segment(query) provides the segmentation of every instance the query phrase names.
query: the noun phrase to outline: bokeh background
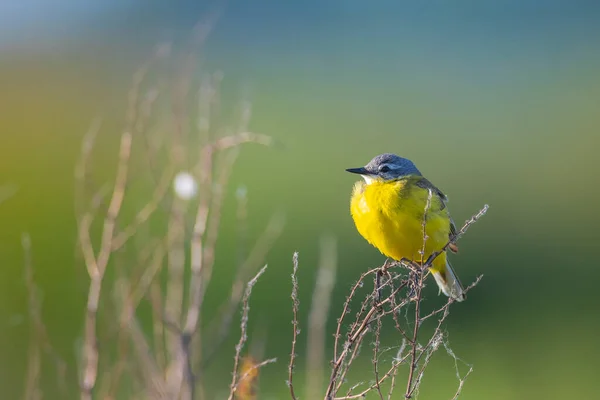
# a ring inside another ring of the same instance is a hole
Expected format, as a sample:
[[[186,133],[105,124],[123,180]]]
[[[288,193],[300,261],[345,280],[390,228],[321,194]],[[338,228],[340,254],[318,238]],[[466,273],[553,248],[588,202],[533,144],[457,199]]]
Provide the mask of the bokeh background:
[[[460,223],[487,202],[491,211],[460,241],[461,253],[451,259],[466,284],[483,272],[484,279],[452,313],[446,325],[454,352],[475,368],[463,391],[462,399],[599,399],[598,374],[600,370],[598,264],[600,109],[600,4],[592,1],[360,1],[356,0],[254,1],[231,0],[202,52],[202,69],[223,71],[232,103],[246,95],[253,103],[252,129],[275,137],[285,148],[246,147],[233,176],[226,215],[231,212],[233,192],[240,184],[248,188],[250,236],[259,234],[274,209],[283,209],[287,216],[286,230],[266,259],[271,267],[258,285],[252,301],[252,318],[268,324],[267,356],[278,356],[283,365],[289,352],[291,312],[289,298],[292,251],[300,251],[301,318],[305,321],[316,270],[319,238],[325,233],[337,236],[340,266],[331,309],[337,315],[348,289],[362,271],[383,262],[383,257],[356,234],[347,207],[354,178],[343,169],[362,165],[379,152],[394,152],[414,160],[424,174],[450,196],[453,218]],[[31,233],[36,279],[44,295],[43,314],[52,343],[74,371],[77,339],[82,333],[86,279],[76,249],[73,171],[81,139],[95,116],[104,117],[103,140],[117,139],[125,111],[126,97],[133,72],[160,42],[185,43],[195,22],[211,7],[206,1],[4,0],[0,6],[0,185],[19,191],[0,205],[0,388],[4,399],[22,396],[29,328],[20,234]],[[435,358],[422,386],[421,399],[450,399],[457,383],[452,364],[442,350]],[[236,230],[230,217],[223,225],[217,256],[215,287],[227,288],[227,251]],[[285,372],[281,365],[263,369],[260,392],[275,399],[286,398]],[[216,364],[212,389],[227,386],[232,359],[228,356]],[[46,362],[43,383],[51,397],[56,396],[50,362]],[[303,381],[301,355],[298,381]],[[443,302],[432,293],[432,302]]]

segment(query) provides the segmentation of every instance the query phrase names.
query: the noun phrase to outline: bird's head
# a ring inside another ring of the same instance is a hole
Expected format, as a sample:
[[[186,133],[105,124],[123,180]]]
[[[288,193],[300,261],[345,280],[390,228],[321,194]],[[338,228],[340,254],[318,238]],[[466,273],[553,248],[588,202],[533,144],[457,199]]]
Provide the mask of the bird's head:
[[[410,175],[421,175],[420,171],[418,170],[413,162],[409,160],[390,153],[384,153],[373,158],[366,166],[358,168],[350,168],[345,170],[356,174],[360,174],[368,185],[374,181],[389,181],[398,179]]]

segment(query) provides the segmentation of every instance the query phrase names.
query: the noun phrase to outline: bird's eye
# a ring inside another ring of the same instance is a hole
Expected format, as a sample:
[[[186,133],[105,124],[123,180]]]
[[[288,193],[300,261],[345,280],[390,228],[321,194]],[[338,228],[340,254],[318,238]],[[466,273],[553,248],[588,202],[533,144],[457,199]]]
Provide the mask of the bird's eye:
[[[389,171],[391,169],[386,165],[379,167],[379,171],[384,173]]]

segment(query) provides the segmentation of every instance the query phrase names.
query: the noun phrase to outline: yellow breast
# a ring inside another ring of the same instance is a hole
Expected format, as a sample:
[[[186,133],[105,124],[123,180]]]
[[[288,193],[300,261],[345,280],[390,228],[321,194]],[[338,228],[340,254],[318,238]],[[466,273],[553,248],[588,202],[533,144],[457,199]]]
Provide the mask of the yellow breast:
[[[367,241],[377,248],[385,255],[396,260],[407,258],[419,262],[421,258],[420,252],[423,246],[423,215],[427,202],[429,191],[414,184],[421,177],[409,177],[401,180],[387,182],[377,181],[367,184],[361,181],[355,184],[351,201],[351,213],[358,231]],[[450,226],[450,221],[447,211],[443,206],[440,198],[434,194],[428,213],[426,228],[428,238],[425,247],[425,259],[432,252],[440,249],[447,243]]]

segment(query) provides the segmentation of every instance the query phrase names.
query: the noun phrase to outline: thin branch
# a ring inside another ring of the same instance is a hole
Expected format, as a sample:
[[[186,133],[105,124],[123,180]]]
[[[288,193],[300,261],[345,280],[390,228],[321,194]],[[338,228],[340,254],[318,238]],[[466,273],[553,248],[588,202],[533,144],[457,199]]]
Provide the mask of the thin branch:
[[[442,253],[447,250],[449,246],[456,243],[458,239],[464,235],[470,226],[476,222],[487,213],[489,207],[486,203],[482,209],[481,209],[468,220],[465,223],[459,231],[438,251],[433,252],[428,258],[423,267],[428,267],[432,265],[434,260]]]
[[[241,300],[244,293],[244,282],[248,280],[250,276],[272,247],[273,243],[282,233],[285,219],[282,214],[275,214],[271,218],[264,231],[258,239],[249,254],[239,267],[235,278],[231,288],[229,302],[222,305],[214,320],[210,322],[206,335],[207,341],[210,345],[204,349],[204,355],[201,369],[204,370],[211,362],[224,342],[228,335],[234,314]]]
[[[333,364],[337,363],[338,359],[339,338],[341,337],[341,331],[344,319],[349,312],[350,308],[350,303],[359,288],[363,287],[364,283],[364,279],[369,275],[377,272],[380,268],[374,268],[362,274],[354,285],[351,289],[350,293],[347,297],[345,301],[343,309],[340,317],[338,318],[336,331],[335,335]]]
[[[378,303],[373,305],[362,320],[356,329],[351,331],[352,332],[345,344],[343,349],[338,358],[334,361],[328,387],[324,399],[329,400],[336,396],[335,395],[340,386],[337,384],[341,367],[343,362],[350,351],[355,345],[361,341],[370,323],[374,321],[377,317],[376,315],[381,307],[391,302],[391,297],[395,295],[397,291],[394,291],[390,296]]]
[[[21,240],[24,256],[24,280],[28,295],[28,305],[30,321],[30,342],[26,383],[24,399],[41,399],[42,395],[40,388],[40,377],[42,357],[44,354],[50,357],[54,363],[57,375],[57,380],[61,393],[65,395],[67,388],[67,365],[63,358],[57,353],[50,343],[46,327],[42,318],[42,295],[34,279],[31,239],[28,233],[23,233]]]
[[[293,382],[293,371],[295,366],[296,348],[297,337],[299,333],[299,328],[298,315],[299,307],[298,286],[297,273],[299,264],[298,257],[298,252],[295,252],[293,256],[293,271],[291,276],[292,282],[292,290],[291,294],[293,315],[293,319],[292,324],[293,328],[292,345],[289,364],[288,367],[288,379],[287,383],[289,387],[291,398],[295,400],[297,399],[294,389]]]
[[[380,335],[381,333],[382,321],[380,317],[376,322],[376,325],[374,337],[373,355],[372,362],[374,371],[375,383],[376,389],[380,399],[383,400],[383,396],[380,385],[380,380],[378,366],[378,362],[380,346]]]
[[[263,273],[267,270],[267,265],[260,269],[258,273],[247,283],[245,293],[242,302],[242,315],[240,323],[240,338],[235,348],[236,351],[234,359],[234,363],[232,375],[232,381],[230,385],[230,391],[228,400],[233,400],[237,388],[238,376],[238,369],[242,351],[247,340],[247,328],[249,317],[249,309],[250,311],[249,300],[254,286]]]
[[[392,398],[399,366],[408,363],[409,371],[404,398],[411,398],[418,388],[433,354],[443,341],[442,325],[448,315],[450,306],[455,301],[450,298],[444,306],[425,316],[421,316],[422,295],[429,269],[436,256],[435,251],[425,260],[427,249],[427,218],[433,196],[430,190],[423,214],[422,228],[423,242],[419,252],[421,256],[420,263],[406,259],[390,262],[386,261],[382,266],[363,273],[352,287],[343,307],[341,315],[337,322],[331,375],[324,400],[340,399],[353,399],[364,398],[370,391],[376,391],[380,399],[384,399],[380,385],[387,379],[391,380],[387,396],[388,400]],[[353,385],[345,396],[337,397],[337,393],[342,387],[347,372],[357,357],[364,339],[369,332],[374,336],[372,361],[375,377],[374,382],[359,393],[353,393],[360,384]],[[402,344],[389,369],[380,377],[379,360],[382,354],[379,333],[383,323],[383,318],[391,314],[397,330],[403,335]],[[364,297],[354,320],[350,323],[347,339],[341,348],[339,343],[342,326],[350,310],[350,304],[369,275],[373,275],[374,289]],[[424,347],[420,345],[418,340],[420,327],[423,321],[441,313],[435,331]],[[400,325],[399,311],[412,301],[416,304],[411,323],[407,314],[407,322],[412,325],[411,337]],[[486,206],[467,221],[463,227],[444,247],[444,251],[465,232],[467,228],[488,211]],[[409,279],[405,279],[402,274],[391,272],[396,267],[408,271]],[[468,291],[478,283],[481,276],[463,291]],[[398,298],[402,290],[410,285],[410,290]],[[374,330],[369,327],[376,323]],[[409,351],[404,354],[406,347]]]
[[[461,392],[465,382],[467,378],[473,371],[473,366],[465,363],[455,355],[455,354],[449,346],[447,342],[444,342],[443,344],[447,352],[454,360],[457,379],[459,380],[459,384],[456,392],[452,399],[453,400],[457,400]],[[463,362],[469,369],[465,375],[461,377],[458,366],[458,361]]]
[[[86,215],[81,221],[80,232],[80,245],[84,254],[90,277],[90,286],[88,294],[84,344],[83,369],[81,387],[81,400],[92,400],[92,391],[96,383],[98,363],[97,337],[96,333],[97,315],[103,278],[112,250],[112,242],[117,218],[121,209],[127,181],[128,169],[131,152],[132,136],[131,131],[126,130],[122,133],[119,154],[119,161],[112,195],[103,226],[100,249],[97,257],[93,255],[94,251],[89,236],[89,232],[92,218],[90,214]],[[135,98],[134,93],[130,96]]]
[[[410,355],[410,353],[401,359],[394,361],[392,365],[379,381],[374,383],[366,389],[359,393],[352,395],[347,395],[342,397],[338,397],[332,398],[335,400],[342,400],[351,399],[364,398],[368,393],[376,388],[378,384],[380,385],[387,379],[395,373],[400,365],[401,365],[407,360]]]
[[[420,311],[424,272],[426,270],[422,267],[416,275],[414,289],[416,291],[415,310],[413,333],[412,339],[410,344],[411,348],[411,360],[405,395],[405,398],[409,399],[413,390],[413,376],[417,366],[417,358],[418,334],[420,326]],[[421,267],[423,264],[426,248],[426,243],[428,239],[426,228],[428,213],[431,207],[431,201],[433,193],[431,189],[428,189],[428,196],[423,214],[422,229],[422,239],[423,237],[422,247],[420,253],[421,260],[420,261]]]
[[[391,400],[392,399],[392,395],[395,388],[396,378],[398,370],[398,368],[394,369],[392,373],[390,386],[387,398],[387,400]],[[402,342],[396,354],[395,360],[400,360],[404,357],[402,357],[402,352],[403,354],[405,347],[406,349],[407,340],[403,338]]]
[[[144,335],[134,314],[135,308],[135,304],[131,301],[132,297],[129,293],[128,284],[123,277],[115,284],[115,294],[121,304],[121,319],[120,323],[130,337],[141,372],[146,396],[152,399],[158,399],[165,400],[169,399],[167,387],[145,336]]]
[[[115,251],[124,246],[128,239],[130,239],[137,231],[141,225],[148,221],[148,220],[156,210],[165,196],[172,181],[173,175],[173,170],[172,166],[166,167],[166,169],[156,187],[150,201],[138,212],[133,222],[120,232],[114,239],[112,245],[112,251]]]
[[[182,362],[180,328],[184,297],[185,253],[185,214],[186,204],[184,200],[176,197],[173,202],[168,224],[167,233],[168,248],[167,259],[167,280],[164,297],[164,309],[161,313],[161,321],[176,326],[176,330],[165,330],[166,347],[168,359],[167,376],[167,383],[170,393],[177,398],[183,382],[184,366]]]

